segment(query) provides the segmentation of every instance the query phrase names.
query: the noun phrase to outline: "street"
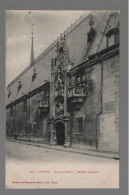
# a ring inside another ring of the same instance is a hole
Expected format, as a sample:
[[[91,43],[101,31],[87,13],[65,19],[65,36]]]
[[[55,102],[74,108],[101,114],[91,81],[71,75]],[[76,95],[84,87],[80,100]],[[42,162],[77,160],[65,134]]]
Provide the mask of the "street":
[[[67,163],[65,162],[74,163],[92,163],[99,164],[108,163],[110,162],[117,165],[118,163],[118,161],[116,160],[105,158],[91,156],[74,153],[69,152],[65,151],[59,151],[47,148],[33,146],[14,142],[7,141],[6,144],[6,153],[7,159],[14,159],[17,161],[32,161],[51,162],[60,162]],[[61,148],[64,146],[60,146]]]
[[[115,188],[119,187],[119,161],[117,160],[86,155],[69,152],[50,149],[28,145],[14,142],[6,141],[6,187],[9,188],[107,188],[107,187],[111,188]],[[32,181],[35,183],[28,183]]]

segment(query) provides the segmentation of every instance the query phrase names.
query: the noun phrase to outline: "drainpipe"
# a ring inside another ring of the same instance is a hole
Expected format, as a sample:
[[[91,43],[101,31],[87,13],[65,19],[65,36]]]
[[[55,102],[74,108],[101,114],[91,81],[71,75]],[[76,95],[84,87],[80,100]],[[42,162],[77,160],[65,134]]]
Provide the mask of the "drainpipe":
[[[24,95],[28,96],[27,97],[29,101],[28,104],[28,110],[27,108],[28,112],[28,127],[29,133],[28,131],[29,139],[30,142],[30,95],[28,93]]]
[[[72,140],[73,142],[72,137],[73,139],[72,135],[73,121],[73,112],[71,102],[70,105],[71,117],[70,116],[71,120],[70,131],[70,147],[72,147]]]
[[[15,109],[15,104],[13,102],[12,106],[13,110],[12,112],[13,112],[12,118],[13,116],[13,135],[15,138],[15,114],[14,109],[15,111],[14,107]]]
[[[101,69],[101,108],[100,112],[96,115],[96,149],[98,149],[98,143],[99,145],[98,140],[98,131],[97,127],[98,117],[102,114],[103,110],[103,63],[100,56],[98,56],[100,61]]]
[[[17,116],[16,111],[16,102],[15,105],[15,117],[14,115],[15,119],[15,136],[17,133],[17,122],[16,119],[17,121],[16,116]]]
[[[28,94],[29,100],[29,108],[28,112],[29,124],[29,142],[30,140],[30,96]]]

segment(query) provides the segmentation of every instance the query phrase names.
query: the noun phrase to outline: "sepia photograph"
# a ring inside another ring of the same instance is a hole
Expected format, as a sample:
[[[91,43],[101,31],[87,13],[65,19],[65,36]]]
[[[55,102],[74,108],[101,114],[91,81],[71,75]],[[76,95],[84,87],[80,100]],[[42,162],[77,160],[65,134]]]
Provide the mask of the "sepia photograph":
[[[10,189],[82,189],[88,188],[92,189],[96,188],[101,189],[119,188],[119,117],[120,59],[120,11],[118,10],[6,10],[6,115],[6,140],[5,144],[6,150],[5,159],[6,163],[5,168],[5,188]]]

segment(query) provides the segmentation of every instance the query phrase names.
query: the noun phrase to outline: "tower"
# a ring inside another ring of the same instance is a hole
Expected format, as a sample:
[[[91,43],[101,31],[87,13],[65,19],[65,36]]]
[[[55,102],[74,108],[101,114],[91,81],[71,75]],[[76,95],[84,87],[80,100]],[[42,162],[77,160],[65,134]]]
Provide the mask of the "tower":
[[[56,57],[53,59],[52,57],[51,66],[51,75],[50,92],[51,96],[50,105],[50,117],[49,121],[50,127],[50,144],[53,145],[55,144],[60,145],[64,145],[65,147],[69,147],[70,145],[70,130],[69,132],[70,122],[69,115],[67,106],[68,106],[67,102],[68,80],[68,71],[71,67],[71,63],[69,57],[69,52],[68,48],[66,44],[66,36],[61,34],[60,38],[57,42],[56,49]]]

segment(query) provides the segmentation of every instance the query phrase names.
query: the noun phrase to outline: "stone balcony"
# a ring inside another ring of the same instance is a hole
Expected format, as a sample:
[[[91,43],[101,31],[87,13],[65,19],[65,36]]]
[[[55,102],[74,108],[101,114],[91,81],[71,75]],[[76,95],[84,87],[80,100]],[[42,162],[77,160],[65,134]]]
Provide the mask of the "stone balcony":
[[[49,111],[49,105],[47,101],[39,100],[38,103],[38,107],[40,110],[40,111],[45,113]]]
[[[68,89],[68,98],[69,102],[73,105],[75,109],[80,109],[80,107],[84,101],[87,96],[87,94],[85,92],[85,86],[83,85],[78,86],[72,87]]]

